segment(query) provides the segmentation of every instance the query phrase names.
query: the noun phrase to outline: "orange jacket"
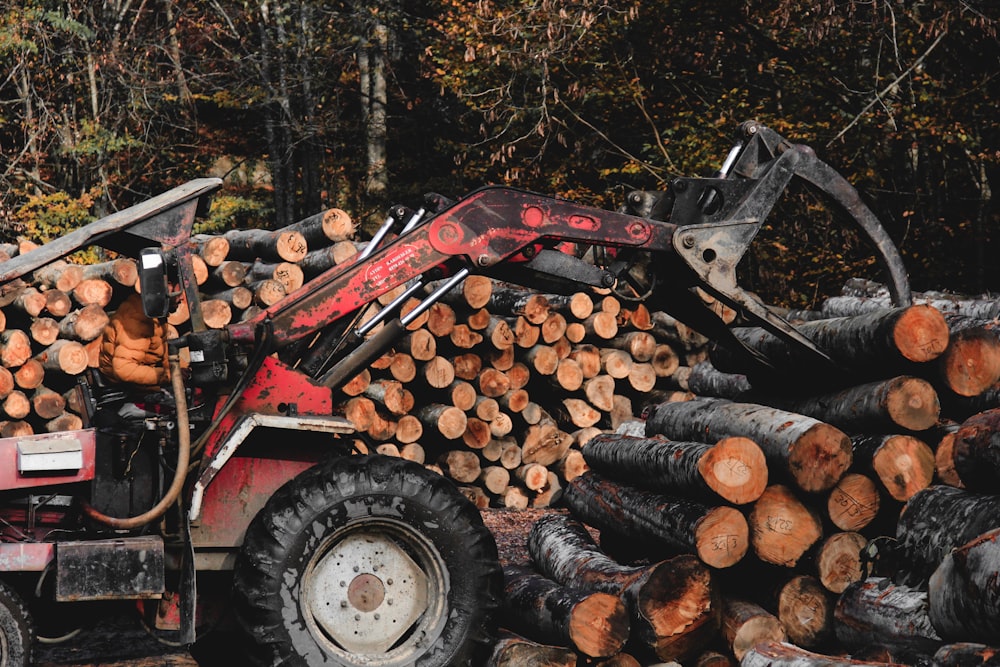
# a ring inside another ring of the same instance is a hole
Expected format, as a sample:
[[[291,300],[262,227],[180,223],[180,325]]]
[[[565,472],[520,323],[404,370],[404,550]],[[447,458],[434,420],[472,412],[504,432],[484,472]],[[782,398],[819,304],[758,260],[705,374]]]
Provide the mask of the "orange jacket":
[[[141,297],[137,294],[132,294],[124,301],[110,319],[104,330],[99,359],[99,369],[110,381],[131,384],[147,390],[156,390],[168,380],[168,372],[164,328],[162,324],[146,316],[142,309]]]

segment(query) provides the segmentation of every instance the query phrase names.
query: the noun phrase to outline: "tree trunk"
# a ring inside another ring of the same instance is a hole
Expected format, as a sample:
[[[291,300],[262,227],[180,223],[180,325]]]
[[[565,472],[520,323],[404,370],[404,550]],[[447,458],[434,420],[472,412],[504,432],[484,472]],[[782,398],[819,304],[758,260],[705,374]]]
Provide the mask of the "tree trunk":
[[[955,435],[952,453],[952,461],[956,472],[965,488],[984,493],[996,493],[1000,485],[1000,408],[995,408],[972,416],[964,421]]]
[[[541,573],[563,585],[608,593],[622,598],[628,606],[631,618],[631,640],[654,652],[660,660],[680,660],[692,656],[709,642],[716,632],[718,609],[709,570],[693,556],[683,555],[645,567],[631,567],[619,565],[601,551],[583,525],[570,517],[560,514],[549,514],[536,521],[528,535],[528,549],[534,563]]]
[[[790,479],[800,488],[808,492],[820,492],[832,488],[851,464],[852,457],[850,440],[844,433],[834,427],[809,417],[751,403],[734,403],[721,399],[697,398],[691,401],[659,404],[649,409],[647,417],[647,435],[661,434],[675,440],[717,440],[727,436],[743,436],[755,441],[765,454],[772,477],[783,476]]]
[[[224,233],[224,237],[230,245],[228,259],[244,261],[253,261],[258,258],[270,262],[297,262],[305,257],[308,251],[308,245],[301,234],[295,231],[251,229],[231,230]]]
[[[943,642],[932,626],[928,612],[928,598],[926,592],[894,584],[888,578],[872,577],[850,585],[839,597],[835,610],[835,627],[838,640],[849,650],[860,649],[872,646],[884,646],[932,652]]]
[[[692,494],[703,499],[717,497],[735,504],[743,504],[755,501],[766,488],[768,473],[763,453],[754,441],[740,437],[726,437],[713,444],[667,440],[661,437],[647,438],[602,434],[591,439],[582,449],[590,467],[608,478],[628,479],[633,484],[663,492],[678,495]]]
[[[767,403],[789,411],[810,416],[846,431],[856,433],[884,433],[902,429],[914,431],[923,431],[935,425],[940,414],[940,405],[937,393],[927,380],[906,376],[898,376],[893,378],[854,386],[838,391],[800,398],[775,398]]]
[[[737,659],[742,660],[745,654],[757,644],[769,641],[783,641],[787,638],[784,629],[779,619],[751,601],[738,599],[725,599],[722,605],[721,626],[721,634]]]
[[[949,336],[947,324],[939,311],[927,306],[917,305],[869,313],[862,315],[803,323],[797,328],[831,358],[838,369],[847,377],[884,377],[905,372],[915,363],[923,363],[938,358],[946,349]],[[830,367],[818,363],[799,348],[760,328],[735,328],[734,332],[743,343],[763,354],[784,375],[803,378],[815,382],[817,370],[830,375]],[[711,350],[712,362],[721,370],[729,372],[744,372],[739,358],[716,344]]]
[[[888,667],[886,662],[870,662],[855,660],[845,657],[821,655],[787,643],[771,641],[761,643],[749,649],[741,661],[741,667]]]
[[[356,230],[354,222],[346,211],[338,208],[331,208],[303,219],[284,228],[285,231],[292,231],[300,233],[310,248],[318,248],[354,238]]]
[[[899,517],[896,535],[899,549],[903,558],[902,565],[918,578],[929,577],[949,552],[986,532],[1000,527],[1000,496],[979,494],[947,486],[931,486],[915,494],[904,507]]]
[[[1000,647],[993,647],[982,644],[967,642],[961,642],[943,646],[939,648],[933,657],[933,666],[938,667],[971,667],[977,665],[994,665],[1000,657]]]
[[[928,590],[930,621],[944,639],[954,641],[996,642],[1000,636],[1000,548],[1000,528],[986,532],[949,552],[930,578]]]
[[[485,667],[577,667],[577,655],[571,650],[563,647],[540,644],[521,637],[507,635],[502,637],[497,641]]]
[[[59,323],[60,336],[65,339],[83,342],[88,342],[101,336],[109,320],[109,316],[100,305],[89,305],[74,311],[65,316]]]
[[[505,625],[529,637],[547,643],[569,646],[588,657],[608,657],[620,651],[628,637],[628,614],[624,604],[618,597],[604,593],[589,593],[562,586],[524,567],[508,566],[504,568],[505,580],[505,594],[504,613]]]
[[[639,490],[612,482],[591,471],[580,476],[567,485],[564,500],[574,514],[589,524],[601,528],[612,528],[617,532],[658,543],[679,553],[696,553],[705,564],[719,568],[729,567],[743,558],[748,547],[749,532],[746,520],[740,512],[728,506],[711,507],[683,498],[676,498]]]

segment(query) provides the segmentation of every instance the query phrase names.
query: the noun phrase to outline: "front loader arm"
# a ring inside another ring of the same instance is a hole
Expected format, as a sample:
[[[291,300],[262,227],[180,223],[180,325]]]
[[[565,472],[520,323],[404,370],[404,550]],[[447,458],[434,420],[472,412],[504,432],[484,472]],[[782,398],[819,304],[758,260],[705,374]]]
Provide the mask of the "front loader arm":
[[[588,264],[574,256],[553,252],[564,243],[616,248],[623,252],[642,251],[654,255],[652,270],[661,277],[653,294],[668,311],[675,305],[680,319],[695,318],[691,325],[723,343],[743,347],[720,322],[691,307],[697,305],[689,288],[699,286],[779,337],[823,360],[830,360],[815,344],[737,283],[736,268],[774,206],[795,177],[813,185],[847,213],[872,242],[888,275],[896,305],[909,304],[910,288],[899,254],[881,225],[853,187],[805,146],[792,144],[764,126],[751,122],[742,124],[739,139],[717,178],[677,178],[666,193],[657,193],[659,203],[636,215],[599,209],[508,187],[484,187],[437,213],[384,246],[352,262],[331,269],[250,320],[228,327],[231,342],[254,343],[262,324],[270,331],[268,344],[273,350],[304,338],[348,316],[397,287],[419,278],[423,283],[437,276],[504,272],[509,280],[536,270],[587,285],[609,287],[625,275],[618,260],[614,273]],[[326,386],[335,387],[362,368],[404,328],[395,318],[377,338],[368,340],[319,379]],[[766,367],[768,361],[747,348],[747,352]]]
[[[273,346],[277,348],[302,338],[349,314],[395,288],[440,266],[449,266],[452,271],[462,267],[481,272],[512,259],[531,259],[537,247],[564,242],[635,248],[671,253],[674,224],[589,207],[537,194],[504,187],[487,187],[473,193],[367,257],[343,267],[334,267],[250,320],[230,327],[229,336],[233,342],[251,342],[259,325],[269,320],[273,331]]]

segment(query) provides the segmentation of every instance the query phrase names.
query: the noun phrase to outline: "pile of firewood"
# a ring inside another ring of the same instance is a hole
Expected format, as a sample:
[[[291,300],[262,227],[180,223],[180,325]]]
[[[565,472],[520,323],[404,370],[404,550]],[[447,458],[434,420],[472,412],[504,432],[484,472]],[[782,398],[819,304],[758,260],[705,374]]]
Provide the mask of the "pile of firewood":
[[[850,313],[785,313],[800,321],[800,329],[832,357],[833,364],[753,327],[736,327],[737,339],[770,359],[773,368],[763,369],[730,348],[712,347],[709,360],[677,370],[667,382],[697,394],[690,400],[649,405],[642,421],[591,438],[581,449],[590,470],[567,484],[562,501],[570,513],[536,520],[522,548],[508,549],[506,624],[538,645],[517,644],[520,656],[568,646],[566,657],[539,664],[573,665],[580,655],[594,660],[625,650],[639,658],[697,664],[794,665],[907,664],[984,664],[1000,655],[1000,437],[998,342],[993,323],[975,315],[998,307],[996,302],[921,294],[912,308],[893,308],[879,292],[831,299],[829,305],[859,304]],[[590,603],[595,594],[614,595],[623,607]],[[493,664],[517,664],[497,653]],[[616,664],[640,664],[618,655]],[[553,601],[530,604],[531,595]]]
[[[999,302],[923,293],[909,308],[892,308],[883,287],[854,280],[818,312],[784,311],[830,358],[791,347],[761,328],[735,327],[740,345],[717,346],[669,316],[597,289],[569,295],[545,294],[473,275],[409,325],[401,342],[340,389],[340,408],[358,429],[356,448],[409,458],[450,477],[480,508],[562,508],[544,513],[506,561],[508,581],[503,625],[513,632],[497,645],[493,665],[643,664],[658,661],[710,664],[856,664],[847,659],[917,664],[938,652],[938,664],[957,664],[964,650],[984,657],[990,649],[955,645],[960,641],[995,643],[1000,634],[1000,535],[1000,427],[1000,337],[994,324]],[[97,364],[101,332],[117,304],[136,289],[135,265],[117,258],[90,266],[56,262],[0,293],[0,437],[81,427],[76,378]],[[318,274],[363,252],[348,214],[332,209],[277,231],[237,230],[193,239],[205,325],[216,327],[251,317]],[[281,353],[284,362],[316,375],[327,367],[341,336],[325,334]],[[403,293],[403,285],[358,314],[359,326]],[[183,334],[191,314],[182,302],[167,322]],[[703,294],[705,304],[730,323],[737,314]],[[420,302],[415,294],[399,310],[406,315]],[[805,649],[842,657],[802,658]],[[0,247],[11,256],[26,248]]]

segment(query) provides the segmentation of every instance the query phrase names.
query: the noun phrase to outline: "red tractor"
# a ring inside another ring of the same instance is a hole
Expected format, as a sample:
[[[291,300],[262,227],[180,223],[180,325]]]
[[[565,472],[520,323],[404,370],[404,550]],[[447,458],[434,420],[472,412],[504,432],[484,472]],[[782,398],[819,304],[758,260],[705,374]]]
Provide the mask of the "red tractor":
[[[854,189],[807,147],[790,143],[759,123],[745,123],[720,172],[714,178],[677,178],[666,191],[632,193],[624,210],[615,213],[506,187],[486,187],[455,201],[429,196],[427,210],[397,209],[356,260],[323,273],[252,319],[215,330],[204,326],[192,269],[191,227],[222,182],[216,179],[195,180],[0,264],[0,288],[91,243],[138,260],[144,314],[161,319],[182,298],[191,312],[191,329],[168,342],[171,391],[139,397],[93,373],[79,384],[88,419],[83,430],[0,439],[0,665],[30,665],[35,637],[29,608],[68,609],[91,601],[144,600],[175,612],[180,643],[195,642],[208,609],[210,583],[221,581],[231,593],[235,619],[247,635],[249,659],[259,665],[439,666],[481,664],[490,644],[503,584],[495,546],[476,509],[445,479],[403,459],[358,455],[352,451],[354,426],[336,412],[339,388],[394,343],[410,321],[473,272],[550,290],[608,286],[674,314],[720,342],[740,347],[719,319],[701,305],[691,288],[700,286],[775,334],[825,358],[825,353],[736,283],[736,268],[775,202],[794,178],[805,180],[848,214],[875,244],[898,304],[909,302],[907,278],[896,248]],[[420,307],[400,317],[399,298],[359,328],[359,316],[377,297],[404,284],[406,296],[425,295]],[[191,364],[182,370],[178,356],[186,348]]]

